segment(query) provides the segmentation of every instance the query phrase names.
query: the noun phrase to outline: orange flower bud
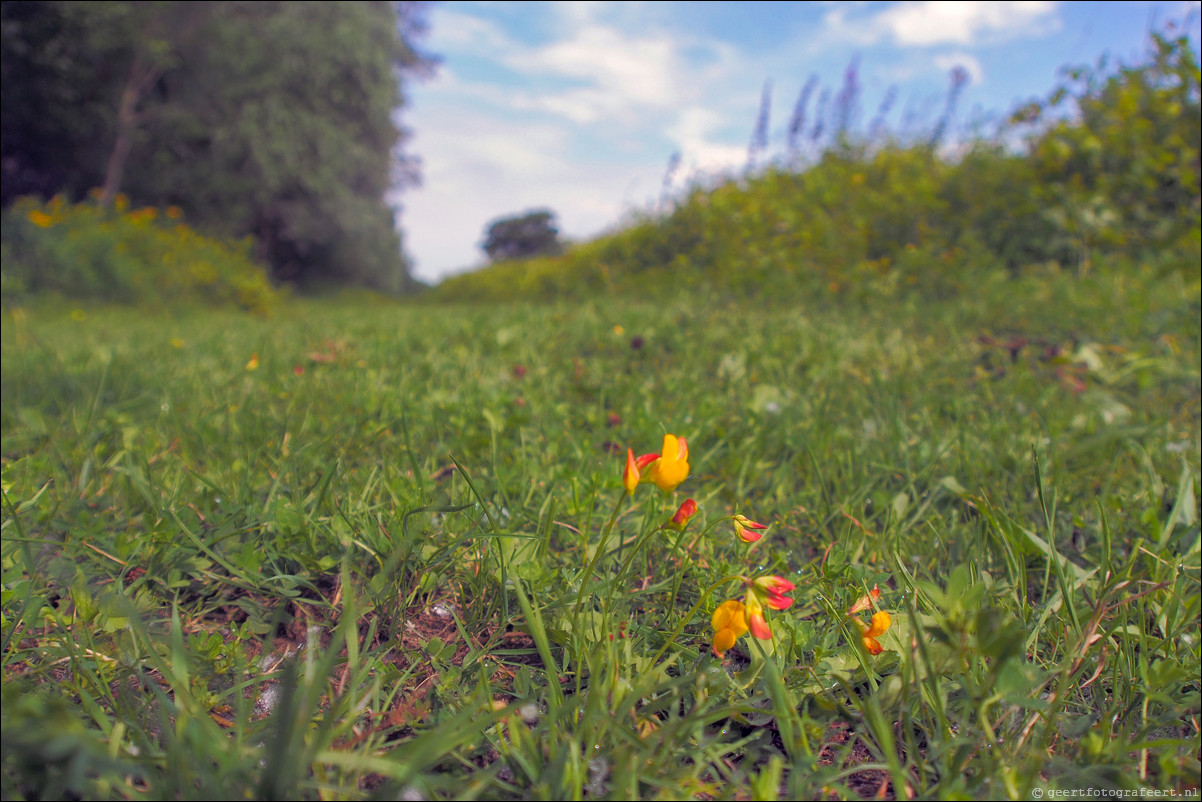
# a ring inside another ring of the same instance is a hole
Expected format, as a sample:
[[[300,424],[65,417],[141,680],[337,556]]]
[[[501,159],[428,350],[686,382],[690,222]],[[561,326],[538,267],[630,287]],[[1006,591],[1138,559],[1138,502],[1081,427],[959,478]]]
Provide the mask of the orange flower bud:
[[[791,606],[794,600],[785,595],[797,588],[793,583],[778,576],[757,577],[754,581],[752,589],[759,595],[765,597],[765,602],[770,609],[777,610],[783,610]]]
[[[881,592],[878,586],[875,583],[870,593],[859,598],[848,611],[847,615],[854,615],[865,610],[870,608],[875,600],[879,599]]]
[[[640,481],[640,472],[638,466],[634,457],[632,449],[628,448],[627,460],[622,479],[623,485],[627,493],[633,495]]]
[[[737,537],[744,542],[749,543],[758,541],[762,536],[762,530],[766,530],[769,526],[752,521],[740,514],[733,517]]]
[[[748,628],[752,635],[763,640],[771,640],[772,632],[763,615],[763,607],[753,594],[748,594],[745,600]]]
[[[697,511],[697,506],[693,499],[689,498],[682,503],[667,525],[669,527],[679,531],[683,531]]]

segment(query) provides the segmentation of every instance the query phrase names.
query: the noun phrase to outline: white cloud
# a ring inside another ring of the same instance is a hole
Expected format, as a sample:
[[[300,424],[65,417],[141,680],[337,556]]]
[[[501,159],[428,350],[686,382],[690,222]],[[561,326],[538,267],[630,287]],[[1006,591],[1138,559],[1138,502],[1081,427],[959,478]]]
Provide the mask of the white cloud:
[[[483,262],[478,245],[487,224],[498,217],[544,206],[557,213],[563,235],[575,238],[591,236],[618,220],[627,206],[637,205],[642,199],[630,198],[633,171],[615,170],[607,165],[570,159],[571,133],[563,126],[504,119],[484,109],[464,112],[458,105],[428,110],[416,128],[412,149],[423,157],[424,185],[406,192],[401,220],[408,251],[418,257],[415,276],[430,281]]]
[[[461,92],[446,96],[427,108],[419,95],[410,119],[415,133],[409,148],[422,158],[423,185],[404,194],[403,226],[416,253],[444,252],[443,244],[447,237],[465,239],[467,261],[474,259],[471,255],[481,216],[511,210],[495,208],[497,196],[522,196],[524,187],[535,186],[555,172],[556,166],[567,161],[568,134],[560,128],[507,119],[471,99],[471,92]],[[453,266],[438,258],[441,267]]]
[[[478,244],[487,222],[534,207],[549,207],[558,214],[562,235],[577,239],[591,236],[657,199],[669,155],[676,148],[683,153],[683,173],[725,170],[746,160],[746,145],[723,145],[720,134],[729,117],[721,108],[734,95],[739,106],[754,96],[761,75],[752,79],[750,92],[731,92],[731,86],[742,88],[744,67],[737,49],[725,43],[663,31],[639,15],[638,4],[573,3],[551,5],[541,27],[552,34],[550,41],[518,41],[495,24],[446,9],[432,23],[444,32],[430,47],[447,59],[431,84],[416,87],[406,122],[416,133],[409,149],[423,160],[423,186],[406,193],[401,221],[409,252],[417,257],[416,276],[430,281],[483,261]],[[492,73],[479,66],[482,57],[498,66]]]
[[[588,80],[596,86],[632,102],[661,106],[672,99],[677,69],[674,44],[668,40],[646,37],[632,41],[612,28],[592,27],[579,30],[572,39],[554,43],[531,54],[530,68],[546,70],[563,76]]]
[[[746,160],[746,147],[723,145],[715,133],[729,118],[714,106],[728,102],[730,85],[742,82],[746,67],[737,49],[720,41],[681,34],[680,30],[665,31],[648,21],[647,15],[663,9],[655,4],[586,2],[557,4],[559,39],[532,52],[514,53],[506,64],[531,75],[579,81],[579,85],[555,92],[543,92],[515,98],[516,107],[553,113],[577,124],[614,129],[616,138],[627,138],[634,128],[647,140],[649,134],[666,140],[684,156],[686,169],[718,170]],[[668,154],[656,152],[651,158],[662,164]],[[750,86],[758,86],[759,75]],[[722,92],[713,90],[722,83]]]
[[[984,70],[979,60],[970,54],[963,52],[955,52],[936,56],[934,60],[935,65],[944,72],[948,72],[957,67],[963,68],[969,79],[970,84],[974,85],[982,83],[984,79]]]
[[[437,53],[477,50],[481,52],[503,52],[513,48],[514,44],[500,28],[491,22],[479,17],[450,10],[440,6],[435,6],[430,13],[429,24],[431,33],[428,44],[430,50]]]
[[[685,173],[696,172],[718,172],[746,163],[748,146],[723,144],[717,134],[717,130],[728,122],[726,116],[709,107],[694,106],[683,109],[677,116],[675,121],[668,129],[668,135],[675,142],[681,153]]]
[[[569,86],[558,89],[545,89],[532,96],[516,96],[515,101],[519,108],[535,109],[559,115],[577,124],[590,124],[609,117],[628,123],[649,109],[667,109],[680,100],[685,84],[686,70],[679,56],[680,44],[666,36],[649,35],[633,37],[614,28],[584,21],[566,32],[564,37],[540,47],[510,50],[503,58],[504,65],[536,81],[550,81]],[[571,17],[578,20],[582,15],[578,13]]]
[[[837,38],[860,45],[872,45],[887,40],[904,47],[919,47],[943,44],[976,45],[993,41],[1041,36],[1060,29],[1059,3],[1048,0],[1014,0],[1010,2],[990,2],[983,0],[952,2],[923,0],[898,3],[869,16],[852,17],[853,7],[840,6],[829,11],[823,19],[828,33]]]

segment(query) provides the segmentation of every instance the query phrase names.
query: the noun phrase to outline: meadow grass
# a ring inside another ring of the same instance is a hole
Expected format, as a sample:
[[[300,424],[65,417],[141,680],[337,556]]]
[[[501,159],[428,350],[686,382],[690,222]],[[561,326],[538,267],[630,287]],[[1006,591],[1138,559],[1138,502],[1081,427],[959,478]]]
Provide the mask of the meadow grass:
[[[994,277],[953,298],[669,295],[507,306],[290,299],[266,321],[230,311],[37,306],[8,310],[3,319],[3,798],[311,798],[502,799],[1026,798],[1038,789],[1198,790],[1200,746],[1199,293],[1197,277],[1128,275]],[[796,584],[793,607],[769,614],[773,640],[744,637],[720,660],[710,650],[710,615],[722,601],[744,595],[738,576],[778,575]],[[669,497],[646,485],[627,497],[621,482],[626,451],[655,452],[667,432],[688,437],[691,476]],[[875,585],[894,622],[873,657],[847,611]],[[734,537],[734,513],[771,526],[752,546]],[[701,510],[683,533],[661,527],[687,496]]]

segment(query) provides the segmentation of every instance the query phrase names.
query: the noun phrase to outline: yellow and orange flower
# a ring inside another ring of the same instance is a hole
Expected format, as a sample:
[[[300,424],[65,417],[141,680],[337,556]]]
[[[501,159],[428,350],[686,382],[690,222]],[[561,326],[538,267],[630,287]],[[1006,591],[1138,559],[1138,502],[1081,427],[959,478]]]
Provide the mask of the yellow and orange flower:
[[[751,633],[756,637],[763,640],[771,640],[772,632],[764,616],[763,607],[754,592],[749,592],[744,599],[748,628]]]
[[[888,630],[891,624],[891,615],[885,611],[878,611],[873,615],[870,626],[857,618],[852,619],[861,632],[862,643],[866,651],[873,655],[879,655],[884,649],[878,639]]]
[[[54,225],[56,221],[54,217],[38,209],[35,209],[28,212],[27,217],[29,221],[42,228],[48,228]]]
[[[687,444],[685,438],[665,433],[661,454],[645,454],[635,459],[632,450],[628,448],[627,460],[623,475],[623,485],[628,494],[633,494],[635,489],[642,481],[650,481],[665,492],[671,492],[689,476],[689,469]]]
[[[711,624],[714,630],[712,641],[712,649],[715,656],[721,658],[727,650],[733,647],[738,638],[748,631],[745,606],[739,600],[727,600],[717,607],[711,618]]]
[[[738,638],[747,631],[760,640],[771,640],[773,635],[764,613],[765,604],[773,610],[783,610],[790,606],[794,600],[784,595],[796,588],[794,584],[778,576],[767,576],[754,579],[743,579],[748,590],[742,600],[729,600],[721,604],[715,612],[711,622],[715,632],[713,639],[713,651],[716,656],[722,657],[725,651],[732,647]]]
[[[764,599],[768,607],[777,611],[786,609],[792,604],[794,600],[785,595],[796,589],[795,584],[778,576],[766,576],[754,579],[751,586],[752,592]]]
[[[627,493],[633,495],[639,483],[641,476],[631,448],[628,448],[627,458],[622,478],[623,485]]]
[[[654,454],[648,454],[635,458],[632,449],[628,448],[628,454],[622,480],[624,487],[629,495],[633,495],[639,483],[643,480],[642,471],[648,464],[658,459],[660,455]]]
[[[665,492],[671,492],[689,476],[688,450],[685,438],[665,433],[661,455],[649,464],[646,478]]]

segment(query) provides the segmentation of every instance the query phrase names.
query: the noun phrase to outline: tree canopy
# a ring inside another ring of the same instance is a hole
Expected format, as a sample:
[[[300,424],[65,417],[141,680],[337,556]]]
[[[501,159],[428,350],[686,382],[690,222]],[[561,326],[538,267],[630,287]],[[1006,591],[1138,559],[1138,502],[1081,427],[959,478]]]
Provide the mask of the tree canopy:
[[[481,247],[493,262],[544,255],[553,255],[559,253],[562,247],[558,239],[558,231],[553,212],[543,209],[495,220],[487,226],[485,239]]]
[[[415,163],[401,152],[407,133],[396,121],[404,102],[403,81],[429,71],[434,60],[415,49],[423,29],[423,3],[335,2],[67,2],[3,2],[3,200],[6,206],[18,195],[63,193],[78,199],[97,186],[104,201],[123,191],[138,203],[180,206],[194,222],[221,234],[255,237],[257,255],[271,265],[277,281],[355,282],[395,291],[411,283],[388,195],[416,181]]]

